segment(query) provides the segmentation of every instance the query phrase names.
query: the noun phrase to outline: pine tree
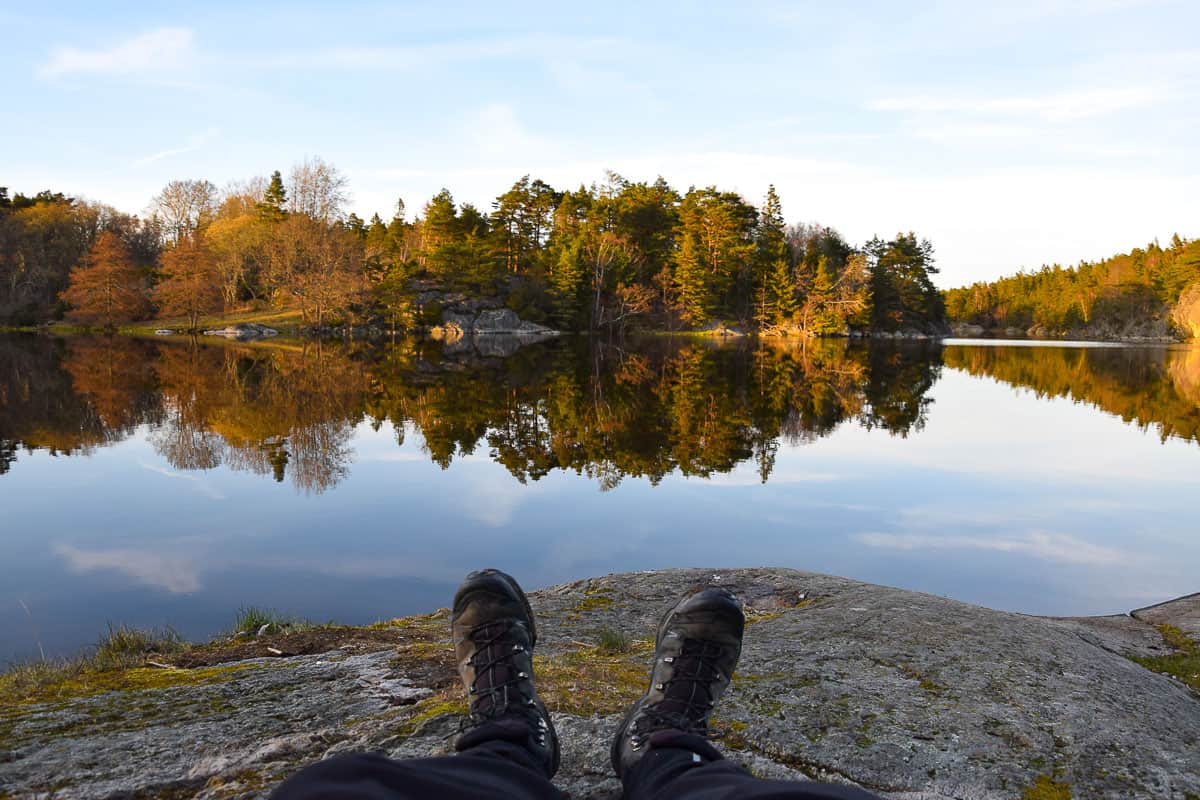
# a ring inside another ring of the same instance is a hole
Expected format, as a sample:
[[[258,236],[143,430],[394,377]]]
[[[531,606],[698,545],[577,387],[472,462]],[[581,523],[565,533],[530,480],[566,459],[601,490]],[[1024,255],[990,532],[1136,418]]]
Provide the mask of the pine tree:
[[[264,193],[262,200],[258,205],[259,212],[265,218],[274,222],[280,221],[286,213],[285,206],[287,199],[286,191],[280,171],[276,170],[272,175],[267,188]]]
[[[756,245],[755,273],[753,278],[754,295],[760,299],[755,315],[761,325],[780,324],[789,320],[797,308],[795,280],[792,269],[791,251],[788,244],[781,203],[773,185],[770,185],[760,214]]]

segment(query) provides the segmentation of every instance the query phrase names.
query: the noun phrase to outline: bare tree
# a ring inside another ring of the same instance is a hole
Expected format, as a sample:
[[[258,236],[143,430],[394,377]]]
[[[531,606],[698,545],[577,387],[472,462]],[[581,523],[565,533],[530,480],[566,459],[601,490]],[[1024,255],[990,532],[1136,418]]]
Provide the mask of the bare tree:
[[[208,180],[177,180],[169,182],[151,202],[150,213],[160,221],[165,243],[172,244],[189,235],[214,216],[218,205],[218,189]]]
[[[348,180],[335,168],[316,156],[293,166],[290,176],[289,197],[287,202],[288,212],[306,215],[315,220],[330,224],[341,220],[344,214],[344,207],[350,198],[347,192]]]

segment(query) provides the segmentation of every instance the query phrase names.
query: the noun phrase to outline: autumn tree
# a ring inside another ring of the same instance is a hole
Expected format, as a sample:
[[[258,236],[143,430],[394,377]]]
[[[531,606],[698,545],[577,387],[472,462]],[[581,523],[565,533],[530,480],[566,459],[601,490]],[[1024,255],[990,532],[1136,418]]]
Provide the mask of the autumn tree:
[[[149,312],[149,303],[146,297],[144,276],[134,265],[128,249],[118,236],[110,232],[102,232],[78,266],[71,271],[69,284],[59,297],[71,307],[69,318],[83,323],[111,328],[120,323],[142,318]]]
[[[161,256],[160,269],[162,279],[155,288],[153,295],[162,316],[186,316],[190,330],[196,330],[200,316],[222,311],[223,303],[222,288],[214,255],[201,236],[193,235],[181,240]]]
[[[280,228],[279,237],[288,248],[291,266],[283,280],[283,289],[298,302],[304,318],[318,326],[324,325],[330,316],[346,312],[352,305],[360,300],[365,287],[362,269],[362,242],[340,225],[328,225],[304,215],[291,215]]]

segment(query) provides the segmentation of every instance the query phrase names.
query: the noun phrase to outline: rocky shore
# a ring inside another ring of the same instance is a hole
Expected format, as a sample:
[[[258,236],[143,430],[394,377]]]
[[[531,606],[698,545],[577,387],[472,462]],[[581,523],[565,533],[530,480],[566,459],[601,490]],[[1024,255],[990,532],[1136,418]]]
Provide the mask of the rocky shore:
[[[741,595],[750,617],[742,660],[717,721],[724,751],[759,775],[855,783],[890,799],[1003,798],[1154,798],[1192,800],[1200,796],[1200,696],[1182,682],[1144,667],[1200,637],[1200,597],[1192,596],[1126,615],[1097,618],[1039,618],[995,611],[933,596],[788,569],[652,571],[602,577],[531,592],[540,634],[535,666],[539,686],[563,739],[563,764],[556,782],[573,798],[616,798],[620,791],[608,765],[608,743],[622,711],[644,689],[656,620],[683,592],[707,585],[725,585]],[[111,677],[67,681],[34,697],[0,698],[0,798],[168,797],[259,798],[299,766],[337,752],[368,749],[402,757],[447,752],[464,708],[449,647],[448,612],[443,611],[356,628],[318,628],[200,646]]]

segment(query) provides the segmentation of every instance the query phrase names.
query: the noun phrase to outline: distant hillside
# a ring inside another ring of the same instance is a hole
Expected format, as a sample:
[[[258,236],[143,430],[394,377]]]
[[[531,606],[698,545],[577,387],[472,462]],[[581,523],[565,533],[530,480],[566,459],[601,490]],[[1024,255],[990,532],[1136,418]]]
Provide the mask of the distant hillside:
[[[1166,249],[1156,243],[1094,263],[1084,262],[1075,267],[1045,266],[1037,271],[945,291],[946,312],[950,322],[959,326],[974,325],[989,331],[1018,331],[1034,337],[1109,339],[1166,339],[1200,335],[1200,241],[1189,241],[1176,235]]]

